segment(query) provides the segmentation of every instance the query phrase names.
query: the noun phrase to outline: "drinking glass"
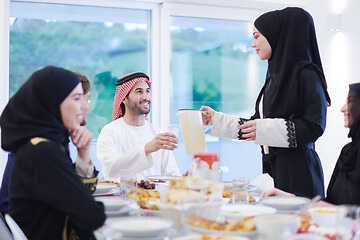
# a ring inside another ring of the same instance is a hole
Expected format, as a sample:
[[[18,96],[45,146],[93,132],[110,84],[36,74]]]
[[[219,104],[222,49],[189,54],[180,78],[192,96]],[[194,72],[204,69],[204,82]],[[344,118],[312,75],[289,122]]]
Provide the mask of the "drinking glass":
[[[120,172],[120,194],[125,197],[131,192],[136,185],[136,181],[135,174],[132,170],[128,169],[121,169]]]
[[[338,240],[360,240],[360,207],[355,205],[341,205],[338,207],[337,216],[337,221],[336,232],[337,232],[336,236]]]
[[[179,136],[179,125],[175,124],[169,124],[167,130],[167,132],[173,134],[178,138]]]
[[[249,182],[248,178],[237,178],[233,180],[233,203],[236,204],[249,204]]]

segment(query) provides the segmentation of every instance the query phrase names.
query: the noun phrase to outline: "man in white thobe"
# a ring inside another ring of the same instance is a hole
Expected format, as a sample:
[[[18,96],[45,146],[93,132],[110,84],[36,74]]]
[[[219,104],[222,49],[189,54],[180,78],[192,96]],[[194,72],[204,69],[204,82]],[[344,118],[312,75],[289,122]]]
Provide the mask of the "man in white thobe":
[[[177,139],[175,135],[168,133],[162,133],[146,118],[150,111],[151,99],[151,84],[147,75],[143,73],[132,73],[124,76],[116,82],[117,87],[114,99],[113,115],[112,122],[103,127],[98,138],[97,147],[97,156],[102,165],[103,174],[105,179],[109,180],[118,181],[121,169],[130,169],[135,173],[138,181],[145,178],[150,175],[180,175],[176,162],[171,151],[177,148]]]

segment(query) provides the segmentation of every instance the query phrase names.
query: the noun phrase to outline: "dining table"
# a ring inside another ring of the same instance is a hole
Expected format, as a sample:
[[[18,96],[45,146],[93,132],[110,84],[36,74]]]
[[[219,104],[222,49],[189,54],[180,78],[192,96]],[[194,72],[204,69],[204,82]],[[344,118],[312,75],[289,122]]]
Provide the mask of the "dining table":
[[[307,214],[299,215],[299,209],[308,203],[310,199],[298,197],[276,197],[260,198],[261,190],[255,186],[249,186],[249,194],[253,195],[254,201],[246,204],[233,203],[230,199],[225,198],[219,203],[198,202],[180,205],[175,207],[163,203],[161,198],[155,203],[158,209],[144,209],[138,201],[128,198],[129,194],[124,192],[120,187],[112,185],[111,189],[94,194],[95,200],[104,202],[107,218],[105,224],[93,233],[98,240],[130,240],[141,239],[153,240],[157,239],[164,240],[210,240],[214,239],[243,240],[279,240],[286,239],[301,240],[305,239],[324,240],[336,240],[336,235],[338,231],[338,226],[334,227],[339,216],[339,207],[329,208],[314,208],[318,211],[307,210]],[[228,231],[203,228],[189,224],[190,215],[201,218],[197,216],[203,209],[209,213],[206,217],[210,218],[208,225],[219,223],[237,221],[241,222],[249,218],[255,219],[256,229],[249,231]],[[154,191],[165,188],[167,182],[162,182]],[[225,188],[231,188],[231,182],[224,182]],[[326,226],[325,221],[331,219],[333,223]],[[319,222],[313,222],[314,218]],[[358,218],[354,221],[360,222]]]

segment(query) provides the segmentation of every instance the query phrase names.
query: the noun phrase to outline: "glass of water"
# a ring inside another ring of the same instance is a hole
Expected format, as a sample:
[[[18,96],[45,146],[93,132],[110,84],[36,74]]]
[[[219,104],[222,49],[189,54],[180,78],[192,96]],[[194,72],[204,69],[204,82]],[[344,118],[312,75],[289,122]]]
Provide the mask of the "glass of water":
[[[233,203],[236,204],[249,204],[249,182],[248,178],[237,178],[233,180]]]
[[[120,194],[126,197],[133,189],[136,185],[136,179],[134,171],[133,171],[129,169],[121,169],[120,172]]]
[[[173,134],[178,138],[179,136],[179,125],[175,124],[169,124],[167,130],[167,132]]]

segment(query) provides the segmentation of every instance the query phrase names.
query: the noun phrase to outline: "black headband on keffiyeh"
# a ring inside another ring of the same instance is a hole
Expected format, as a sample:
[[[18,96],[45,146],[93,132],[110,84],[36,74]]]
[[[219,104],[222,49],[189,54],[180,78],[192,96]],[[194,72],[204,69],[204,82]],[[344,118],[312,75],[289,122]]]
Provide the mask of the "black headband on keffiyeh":
[[[132,73],[128,75],[123,76],[122,78],[118,79],[116,84],[114,85],[116,86],[120,85],[133,79],[138,78],[147,78],[149,81],[149,77],[145,74],[140,72],[135,72],[137,73]]]

